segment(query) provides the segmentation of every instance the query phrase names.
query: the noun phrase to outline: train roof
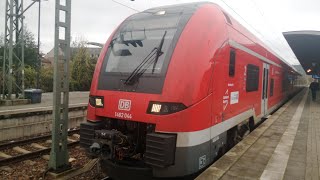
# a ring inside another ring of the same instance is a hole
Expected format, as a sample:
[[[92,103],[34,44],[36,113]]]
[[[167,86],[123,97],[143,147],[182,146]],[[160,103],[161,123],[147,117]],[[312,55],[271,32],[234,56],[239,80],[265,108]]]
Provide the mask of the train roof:
[[[151,8],[144,11],[142,12],[153,13],[157,12],[161,10],[166,10],[172,12],[182,12],[180,11],[189,12],[193,12],[199,8],[201,6],[205,4],[213,4],[215,3],[207,2],[196,2],[192,3],[187,3],[171,5],[155,7],[156,8]]]
[[[197,9],[204,5],[209,4],[217,5],[222,12],[227,14],[232,20],[234,22],[233,27],[237,29],[238,27],[240,31],[241,32],[245,34],[250,35],[249,39],[256,43],[272,54],[276,57],[289,68],[294,71],[298,74],[300,74],[292,65],[288,63],[279,55],[264,43],[258,38],[249,30],[244,26],[237,20],[226,11],[221,6],[217,4],[212,2],[205,1],[203,2],[199,2],[187,3],[171,5],[163,6],[152,8],[146,10],[136,14],[137,15],[130,18],[135,19],[140,17],[139,14],[148,14],[153,15],[159,12],[164,11],[169,14],[172,13],[190,14],[194,13]]]

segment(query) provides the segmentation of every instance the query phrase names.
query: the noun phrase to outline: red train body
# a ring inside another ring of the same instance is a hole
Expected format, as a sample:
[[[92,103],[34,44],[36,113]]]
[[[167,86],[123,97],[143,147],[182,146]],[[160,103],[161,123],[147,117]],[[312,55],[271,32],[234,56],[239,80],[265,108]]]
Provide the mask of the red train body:
[[[289,96],[296,92],[295,81],[298,74],[276,56],[261,42],[234,19],[222,10],[218,5],[210,3],[193,3],[155,8],[133,15],[124,21],[109,38],[101,53],[97,63],[90,91],[90,101],[88,107],[88,122],[81,124],[81,144],[89,148],[91,153],[101,155],[103,165],[110,176],[115,178],[134,177],[173,177],[189,175],[195,173],[213,162],[226,145],[232,144],[238,136],[243,136],[259,121],[280,106]]]

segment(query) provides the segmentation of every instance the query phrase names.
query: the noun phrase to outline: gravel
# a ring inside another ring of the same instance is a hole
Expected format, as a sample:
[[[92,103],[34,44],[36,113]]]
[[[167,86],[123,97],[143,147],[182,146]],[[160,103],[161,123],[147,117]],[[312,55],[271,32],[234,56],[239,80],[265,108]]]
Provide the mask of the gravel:
[[[0,180],[27,179],[33,180],[34,179],[40,180],[49,179],[53,179],[51,176],[47,175],[44,178],[44,174],[48,167],[48,161],[45,160],[39,157],[34,159],[7,165],[7,166],[0,167]],[[71,162],[72,168],[80,168],[90,161],[90,158],[86,154],[84,150],[78,146],[76,146],[69,149],[69,154],[70,158],[74,158],[75,160]],[[77,180],[82,179],[80,180],[91,179],[102,179],[106,174],[101,173],[98,164],[90,171],[85,173],[71,179]]]

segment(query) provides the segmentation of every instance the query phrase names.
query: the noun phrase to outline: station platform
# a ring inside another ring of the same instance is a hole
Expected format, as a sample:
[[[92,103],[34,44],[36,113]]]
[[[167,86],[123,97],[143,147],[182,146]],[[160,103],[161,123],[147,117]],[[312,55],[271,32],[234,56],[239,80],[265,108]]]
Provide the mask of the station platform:
[[[254,179],[277,180],[284,179],[288,180],[315,179],[320,179],[320,93],[318,93],[317,100],[312,102],[311,92],[306,88],[293,98],[272,115],[244,139],[208,168],[195,179],[200,180],[207,180],[220,179],[224,180],[237,179],[243,180]]]
[[[3,115],[13,114],[18,113],[29,112],[43,110],[52,110],[53,98],[53,93],[42,93],[42,98],[41,103],[33,104],[20,105],[12,106],[0,106],[0,116]],[[89,92],[70,92],[69,95],[69,106],[72,107],[83,106],[87,106],[89,98]]]
[[[43,93],[41,103],[33,104],[20,105],[10,106],[0,106],[0,141],[5,141],[33,136],[37,136],[44,133],[51,133],[52,127],[53,93]],[[68,128],[70,129],[79,127],[81,123],[86,121],[87,108],[89,97],[89,92],[70,92],[69,95]]]

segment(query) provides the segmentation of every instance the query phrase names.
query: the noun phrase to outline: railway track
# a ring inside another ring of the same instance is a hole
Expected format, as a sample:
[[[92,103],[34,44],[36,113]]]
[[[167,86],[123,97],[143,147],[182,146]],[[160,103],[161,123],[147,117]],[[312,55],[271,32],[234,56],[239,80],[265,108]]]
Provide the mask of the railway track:
[[[51,149],[51,145],[50,138],[51,140],[51,135],[42,135],[44,136],[40,136],[32,138],[21,140],[5,143],[0,145],[0,166],[8,165],[9,164],[31,159],[45,155],[50,153]],[[72,130],[68,131],[68,147],[74,146],[78,144],[79,144],[79,134],[78,136],[79,129],[74,129],[76,130]],[[44,157],[45,160],[48,157]]]

